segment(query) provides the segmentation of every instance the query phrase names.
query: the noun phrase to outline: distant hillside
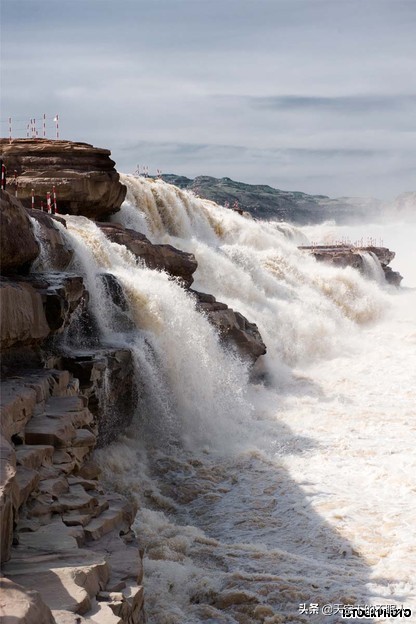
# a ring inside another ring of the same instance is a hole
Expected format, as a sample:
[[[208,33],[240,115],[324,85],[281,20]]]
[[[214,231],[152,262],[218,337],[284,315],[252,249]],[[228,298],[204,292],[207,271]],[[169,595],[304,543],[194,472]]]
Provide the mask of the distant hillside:
[[[364,198],[342,198],[332,199],[323,195],[310,195],[301,192],[285,191],[266,185],[253,185],[235,181],[226,177],[220,179],[208,176],[199,176],[193,179],[173,174],[164,174],[163,179],[167,182],[182,188],[194,191],[199,196],[216,202],[223,205],[227,202],[232,207],[237,200],[240,209],[249,212],[255,217],[268,220],[277,219],[286,220],[301,224],[317,223],[330,219],[334,219],[338,222],[361,218],[376,211],[380,204],[379,200]]]

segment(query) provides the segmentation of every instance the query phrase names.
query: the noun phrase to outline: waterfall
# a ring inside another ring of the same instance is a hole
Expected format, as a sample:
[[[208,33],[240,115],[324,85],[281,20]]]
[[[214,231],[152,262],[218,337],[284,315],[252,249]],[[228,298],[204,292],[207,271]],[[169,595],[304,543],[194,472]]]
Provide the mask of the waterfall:
[[[124,247],[109,241],[95,224],[82,217],[65,216],[67,229],[57,225],[75,251],[72,268],[84,275],[101,343],[127,346],[132,351],[137,374],[146,389],[131,429],[115,443],[95,453],[105,477],[116,489],[135,497],[140,505],[134,527],[145,553],[146,608],[149,624],[183,624],[296,621],[300,604],[352,603],[401,604],[415,591],[413,568],[406,560],[414,511],[412,471],[407,467],[416,441],[409,425],[414,409],[413,366],[403,368],[402,361],[414,361],[414,337],[410,317],[412,291],[395,297],[350,267],[343,269],[319,263],[296,247],[308,242],[302,230],[282,222],[259,222],[159,181],[121,176],[128,189],[127,200],[113,220],[147,235],[153,243],[168,243],[195,254],[198,264],[193,288],[210,293],[257,324],[269,351],[262,357],[266,383],[250,383],[247,366],[223,346],[205,316],[197,311],[194,296],[163,272],[149,270]],[[126,329],[101,277],[110,272],[123,288],[130,324]],[[310,624],[321,624],[323,615],[307,615]],[[336,613],[324,619],[333,624],[340,620]],[[406,389],[397,403],[397,390]]]
[[[373,280],[377,282],[378,284],[383,285],[386,283],[385,276],[383,269],[379,260],[375,253],[371,252],[360,252],[360,255],[363,261],[363,265],[364,273],[368,278]]]
[[[148,405],[143,408],[152,414],[153,424],[162,430],[167,428],[183,442],[191,444],[208,443],[214,439],[220,444],[231,436],[233,429],[250,414],[252,407],[245,397],[248,373],[246,365],[220,345],[216,332],[205,317],[196,311],[194,298],[164,273],[148,270],[123,246],[109,241],[95,224],[86,218],[66,216],[67,227],[60,230],[75,250],[74,268],[83,273],[90,296],[89,306],[96,320],[102,344],[125,346],[132,350],[137,372],[147,391]],[[121,285],[129,307],[129,314],[137,329],[125,334],[119,324],[115,306],[101,277],[105,272],[113,275]]]
[[[356,324],[370,322],[381,316],[386,302],[377,286],[364,281],[356,271],[350,268],[342,270],[320,264],[297,249],[297,245],[307,244],[307,239],[297,227],[285,223],[256,221],[158,180],[121,176],[128,189],[127,200],[113,219],[127,227],[143,232],[154,242],[171,244],[194,254],[199,262],[195,278],[195,288],[212,294],[257,323],[268,349],[265,361],[270,375],[278,386],[287,367],[333,355],[344,347],[344,338],[356,332]]]

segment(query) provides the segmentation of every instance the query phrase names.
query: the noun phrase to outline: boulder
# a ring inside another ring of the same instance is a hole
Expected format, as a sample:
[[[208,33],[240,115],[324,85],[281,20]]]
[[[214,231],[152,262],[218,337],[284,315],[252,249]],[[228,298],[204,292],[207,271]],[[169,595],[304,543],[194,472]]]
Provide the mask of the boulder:
[[[2,350],[24,345],[37,346],[43,342],[50,334],[62,332],[69,323],[72,315],[76,308],[88,299],[81,276],[50,274],[47,279],[43,277],[17,277],[15,282],[5,278],[0,278],[0,342]]]
[[[79,214],[94,219],[101,219],[119,210],[126,194],[126,187],[120,183],[118,174],[114,167],[114,161],[110,159],[111,151],[98,148],[86,143],[59,140],[39,139],[14,139],[11,143],[6,139],[0,139],[2,157],[9,173],[9,189],[14,192],[15,188],[10,172],[17,172],[18,196],[27,208],[31,208],[33,188],[35,195],[35,206],[39,208],[41,199],[45,202],[46,195],[55,185],[57,197],[57,207],[60,214]]]
[[[170,245],[160,245],[152,244],[146,236],[131,229],[127,229],[120,225],[115,223],[97,223],[106,236],[113,242],[126,246],[136,257],[141,259],[148,268],[165,271],[169,274],[180,279],[185,287],[189,287],[193,281],[193,274],[197,267],[197,262],[193,254],[181,251]]]
[[[0,580],[1,598],[1,620],[3,624],[15,624],[19,622],[26,624],[55,624],[55,620],[49,608],[43,601],[40,595],[37,591],[28,590],[7,578],[1,576]]]
[[[2,274],[10,274],[18,271],[23,272],[28,272],[31,264],[37,257],[40,251],[40,247],[35,237],[32,225],[20,201],[5,191],[0,190],[0,269]]]
[[[211,295],[191,290],[197,301],[197,309],[205,314],[209,320],[217,329],[223,342],[235,348],[242,358],[249,361],[254,364],[259,357],[265,354],[267,350],[256,324],[250,322],[241,314],[233,310],[223,303],[219,302]]]

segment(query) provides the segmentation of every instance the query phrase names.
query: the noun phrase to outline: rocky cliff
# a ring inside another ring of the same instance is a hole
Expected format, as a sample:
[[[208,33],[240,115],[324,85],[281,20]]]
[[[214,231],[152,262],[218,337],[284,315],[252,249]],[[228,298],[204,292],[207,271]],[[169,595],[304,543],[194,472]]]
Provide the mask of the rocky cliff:
[[[110,150],[97,148],[85,143],[42,139],[15,139],[10,143],[5,139],[0,139],[2,158],[7,168],[7,190],[14,194],[16,190],[15,175],[17,184],[17,196],[27,208],[32,206],[32,189],[34,190],[35,206],[39,208],[41,200],[46,204],[46,196],[55,186],[57,197],[58,212],[68,214],[81,214],[90,218],[105,218],[119,209],[126,195],[126,189],[119,181],[119,176],[110,157]]]
[[[31,188],[35,188],[35,205],[51,186],[57,187],[59,211],[101,219],[117,209],[125,195],[107,151],[76,143],[36,140],[3,142],[3,161],[18,174],[18,199],[9,175],[8,192],[1,191],[0,341],[2,350],[0,519],[2,527],[1,545],[2,565],[2,614],[5,623],[62,624],[81,622],[93,624],[139,624],[144,621],[141,551],[130,527],[135,514],[134,503],[103,487],[94,457],[94,448],[107,445],[130,425],[140,393],[129,348],[100,343],[89,307],[89,293],[65,233],[66,218],[31,209]],[[153,245],[144,235],[109,222],[97,223],[108,239],[124,246],[151,270],[163,271],[190,293],[198,310],[209,318],[223,342],[252,364],[267,350],[256,325],[211,296],[190,289],[197,264],[195,257],[169,245]],[[131,322],[123,290],[114,275],[103,273],[100,278],[129,330]]]

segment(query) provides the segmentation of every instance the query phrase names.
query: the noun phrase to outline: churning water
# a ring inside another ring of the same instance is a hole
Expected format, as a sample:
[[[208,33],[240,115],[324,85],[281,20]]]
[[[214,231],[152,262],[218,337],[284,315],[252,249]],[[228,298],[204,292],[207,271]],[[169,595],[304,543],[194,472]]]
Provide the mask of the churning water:
[[[257,222],[159,181],[122,177],[128,188],[127,200],[115,219],[147,235],[152,242],[167,243],[194,253],[199,263],[193,288],[210,293],[257,324],[269,351],[256,366],[264,381],[250,382],[246,365],[222,347],[206,318],[196,311],[193,297],[165,274],[145,269],[124,247],[108,241],[96,225],[84,218],[68,217],[68,235],[75,247],[77,267],[85,274],[102,340],[126,344],[133,350],[138,374],[145,383],[146,393],[138,405],[135,423],[129,435],[99,453],[104,472],[115,487],[136,497],[140,505],[134,528],[145,550],[145,580],[148,621],[153,624],[328,622],[342,621],[335,605],[333,615],[316,614],[314,604],[404,604],[415,609],[416,539],[413,528],[416,509],[414,449],[415,445],[416,291],[409,287],[399,292],[381,283],[378,262],[371,256],[367,257],[368,278],[350,268],[339,269],[318,263],[296,247],[338,228],[332,224],[302,230],[280,222]],[[99,274],[110,271],[122,285],[136,330],[122,331]],[[393,246],[401,259],[399,239]]]

